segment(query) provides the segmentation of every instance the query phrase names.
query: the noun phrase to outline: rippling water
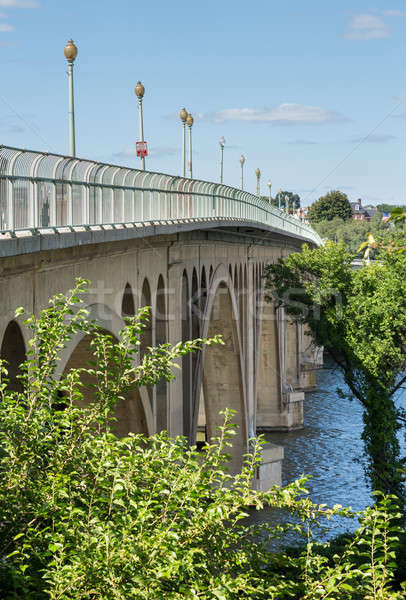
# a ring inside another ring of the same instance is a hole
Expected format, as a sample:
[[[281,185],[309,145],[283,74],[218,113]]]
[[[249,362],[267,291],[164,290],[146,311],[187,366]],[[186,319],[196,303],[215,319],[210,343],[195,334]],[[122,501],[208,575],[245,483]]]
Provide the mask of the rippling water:
[[[283,484],[288,483],[304,474],[312,476],[308,484],[310,498],[317,503],[325,503],[331,506],[338,503],[359,510],[371,503],[370,489],[365,479],[362,462],[363,458],[363,445],[360,437],[363,429],[362,409],[358,401],[343,399],[337,394],[337,387],[346,388],[341,375],[327,359],[324,368],[317,373],[318,383],[317,391],[306,394],[304,409],[304,428],[298,431],[282,433],[271,433],[266,435],[267,441],[284,446],[285,458],[283,462]],[[355,528],[358,523],[348,519],[336,519],[330,527],[330,536]],[[398,403],[406,406],[406,396],[404,392]],[[266,513],[256,515],[255,520],[266,520]],[[406,444],[401,438],[402,454],[406,454]]]

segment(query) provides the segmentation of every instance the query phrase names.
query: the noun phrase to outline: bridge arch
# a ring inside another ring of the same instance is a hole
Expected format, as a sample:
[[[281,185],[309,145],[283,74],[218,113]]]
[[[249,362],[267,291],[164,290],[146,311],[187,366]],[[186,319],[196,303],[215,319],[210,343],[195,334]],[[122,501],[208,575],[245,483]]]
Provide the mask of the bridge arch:
[[[233,420],[238,427],[238,433],[233,439],[232,456],[230,468],[235,473],[241,468],[242,456],[247,450],[247,417],[245,391],[245,380],[243,366],[241,341],[238,323],[238,316],[237,302],[232,282],[228,270],[224,265],[220,265],[213,274],[213,278],[209,289],[206,309],[202,324],[202,337],[211,337],[217,334],[222,334],[224,345],[214,345],[203,349],[198,356],[198,366],[196,374],[196,385],[194,393],[194,406],[192,440],[196,439],[196,434],[200,408],[200,417],[205,419],[206,434],[208,439],[217,435],[216,428],[223,423],[223,417],[218,413],[226,408],[234,409],[236,413]],[[204,403],[204,407],[199,406],[201,398]]]
[[[239,285],[238,272],[238,268],[237,264],[235,264],[234,271],[234,288],[236,296],[237,300],[238,299],[239,291]]]
[[[167,303],[165,282],[161,273],[158,280],[154,303],[154,310],[153,310],[155,325],[155,334],[154,345],[160,345],[166,343],[167,339]],[[167,392],[168,384],[164,378],[156,384],[154,389],[155,397],[155,406],[156,428],[157,432],[168,429],[168,411]]]
[[[141,362],[143,358],[148,351],[148,347],[152,347],[153,343],[153,324],[154,316],[153,312],[151,288],[148,278],[145,277],[141,288],[140,307],[151,307],[148,321],[144,321],[144,328],[141,336],[139,350],[139,358]],[[147,386],[140,388],[140,393],[143,400],[144,407],[147,405],[153,416],[154,410],[154,394],[152,386]],[[152,427],[151,432],[156,428]]]
[[[7,361],[6,367],[8,372],[8,376],[9,382],[7,387],[10,391],[19,392],[23,392],[23,387],[17,376],[21,374],[20,366],[26,359],[26,349],[23,335],[20,327],[16,320],[11,320],[8,324],[4,332],[0,352],[0,359]]]
[[[131,317],[135,315],[135,306],[134,297],[131,285],[127,282],[124,290],[122,299],[121,308],[121,315],[124,317]]]
[[[135,387],[127,393],[123,399],[119,399],[116,405],[114,416],[117,420],[114,426],[115,433],[120,437],[126,436],[129,432],[137,434],[140,433],[147,435],[149,432],[145,412],[140,393],[138,388]],[[94,358],[90,346],[92,339],[92,334],[88,334],[81,339],[74,349],[65,367],[64,374],[68,373],[71,369],[83,367],[87,366]],[[80,378],[84,386],[80,389],[83,394],[83,405],[90,403],[95,399],[92,390],[89,386],[96,383],[96,378],[89,374],[83,373]],[[102,330],[103,333],[112,336],[113,343],[117,343],[117,338],[107,330]]]
[[[207,298],[207,289],[208,287],[207,282],[206,269],[204,265],[202,268],[201,274],[200,291],[200,314],[202,315],[206,314],[205,313]],[[202,327],[200,322],[200,332]]]
[[[144,328],[140,346],[140,358],[142,359],[146,352],[148,347],[152,346],[153,340],[152,334],[153,328],[152,323],[153,319],[153,315],[150,313],[148,322],[145,323],[146,327]],[[149,283],[148,278],[144,278],[143,284],[141,290],[140,307],[145,307],[147,306],[152,307],[152,301],[151,288]]]
[[[244,294],[244,289],[243,272],[243,268],[242,264],[240,264],[238,278],[238,284],[239,282],[238,291],[238,299],[239,317],[240,327],[242,332],[244,331],[243,324],[243,316]],[[241,338],[244,338],[243,334]]]
[[[138,433],[152,434],[154,430],[153,415],[148,395],[145,388],[135,388],[129,394],[126,400],[118,403],[116,416],[119,420],[116,429],[118,435],[123,435],[136,428]],[[70,341],[60,355],[60,359],[56,372],[57,377],[60,377],[71,368],[84,367],[88,361],[93,359],[89,346],[91,340],[90,336],[78,332]],[[125,324],[122,318],[108,306],[100,303],[95,303],[86,307],[88,311],[88,320],[96,322],[104,333],[109,333],[116,342]],[[87,394],[84,401],[91,401],[91,397]],[[130,426],[134,429],[125,429]]]
[[[121,316],[120,316],[107,305],[100,303],[94,303],[83,307],[88,311],[87,321],[94,321],[100,328],[118,338],[120,332],[125,325],[125,323]],[[63,373],[71,355],[78,344],[85,337],[83,333],[79,332],[74,335],[64,349],[60,352],[60,359],[56,371],[56,375],[59,376]]]
[[[191,354],[187,354],[182,357],[182,389],[183,411],[183,434],[189,438],[191,431],[192,399],[191,395],[192,385],[192,363]],[[181,328],[182,342],[191,339],[191,317],[190,302],[189,279],[186,269],[183,270],[181,282]]]

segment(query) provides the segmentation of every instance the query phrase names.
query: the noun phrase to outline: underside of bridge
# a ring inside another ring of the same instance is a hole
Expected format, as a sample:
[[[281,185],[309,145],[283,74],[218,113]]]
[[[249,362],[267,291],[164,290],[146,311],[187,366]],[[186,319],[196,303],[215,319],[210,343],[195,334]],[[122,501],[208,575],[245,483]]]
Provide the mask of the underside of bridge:
[[[194,230],[125,240],[74,245],[53,249],[49,239],[40,243],[49,248],[36,252],[22,252],[0,258],[0,295],[2,302],[0,321],[1,357],[9,362],[10,389],[21,390],[17,377],[19,364],[24,360],[28,333],[20,322],[13,317],[16,307],[23,306],[27,312],[38,313],[55,293],[65,292],[73,286],[76,276],[91,280],[90,291],[84,302],[90,307],[99,306],[95,319],[116,340],[125,318],[134,315],[141,306],[151,306],[151,319],[143,334],[140,347],[140,357],[144,356],[151,345],[222,334],[224,345],[213,345],[201,352],[186,356],[181,360],[182,373],[169,383],[163,381],[151,389],[134,389],[125,400],[118,402],[116,431],[120,436],[131,432],[148,434],[166,429],[173,435],[183,434],[191,441],[217,436],[216,428],[223,422],[220,412],[227,408],[235,411],[234,421],[239,428],[233,444],[231,468],[235,473],[241,465],[241,458],[248,448],[248,438],[254,436],[258,430],[291,429],[303,426],[303,390],[314,386],[314,366],[320,358],[302,326],[285,319],[283,312],[264,300],[264,269],[267,264],[300,249],[302,242],[299,238],[247,227],[226,227]],[[73,339],[63,353],[59,370],[60,375],[75,367],[83,367],[92,359],[89,338]],[[281,454],[269,451],[268,461],[274,478],[278,477]],[[84,402],[92,402],[91,391],[84,391]]]

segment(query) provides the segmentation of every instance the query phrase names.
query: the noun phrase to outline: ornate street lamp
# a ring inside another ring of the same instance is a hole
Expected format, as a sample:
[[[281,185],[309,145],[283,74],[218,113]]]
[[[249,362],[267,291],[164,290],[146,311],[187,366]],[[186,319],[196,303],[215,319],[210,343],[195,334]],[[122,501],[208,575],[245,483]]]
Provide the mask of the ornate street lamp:
[[[243,191],[244,187],[244,166],[245,160],[246,160],[244,155],[242,155],[240,156],[241,174],[241,188]]]
[[[268,181],[269,193],[269,203],[272,204],[272,181],[270,180]]]
[[[144,143],[143,115],[142,103],[145,92],[145,89],[142,83],[139,80],[134,90],[136,95],[138,99],[139,117],[140,141]],[[145,171],[145,156],[141,156],[141,169]]]
[[[69,110],[70,152],[70,156],[76,156],[75,129],[74,99],[73,67],[74,62],[78,54],[78,50],[72,39],[70,39],[64,49],[64,54],[68,64],[69,95]]]
[[[182,123],[182,176],[186,178],[186,123],[188,115],[188,113],[184,107],[180,112],[179,116]]]
[[[288,215],[289,213],[289,196],[287,195],[285,195],[285,210]]]
[[[191,178],[193,177],[192,164],[192,128],[194,121],[194,120],[191,114],[189,113],[186,120],[189,130],[189,163],[188,163],[190,179]]]
[[[220,183],[223,183],[223,160],[224,152],[225,140],[224,136],[219,140],[220,150]]]
[[[282,189],[280,188],[278,192],[278,207],[280,211],[281,209],[281,199]]]
[[[260,196],[260,182],[261,172],[259,168],[256,169],[257,184],[257,188],[256,190],[257,196]]]

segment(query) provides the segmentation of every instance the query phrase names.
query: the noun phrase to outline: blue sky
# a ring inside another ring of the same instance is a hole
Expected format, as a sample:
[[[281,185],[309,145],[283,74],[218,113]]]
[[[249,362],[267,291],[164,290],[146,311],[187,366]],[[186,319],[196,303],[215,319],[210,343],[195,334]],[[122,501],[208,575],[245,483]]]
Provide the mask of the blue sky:
[[[67,80],[63,46],[71,36],[80,50],[75,66],[77,147],[78,156],[134,166],[139,163],[133,152],[138,135],[137,105],[133,89],[139,79],[145,84],[144,127],[151,155],[147,160],[147,169],[172,173],[180,173],[181,127],[177,112],[184,106],[193,114],[194,176],[215,181],[219,176],[219,138],[226,137],[224,177],[226,183],[239,186],[239,156],[246,155],[246,187],[255,191],[255,168],[262,169],[262,192],[267,193],[267,180],[272,179],[274,192],[280,187],[298,192],[307,205],[331,188],[344,190],[352,200],[362,197],[365,202],[405,203],[406,153],[406,0],[380,2],[295,0],[289,2],[224,0],[182,3],[166,1],[106,0],[0,0],[0,144],[68,153]]]

